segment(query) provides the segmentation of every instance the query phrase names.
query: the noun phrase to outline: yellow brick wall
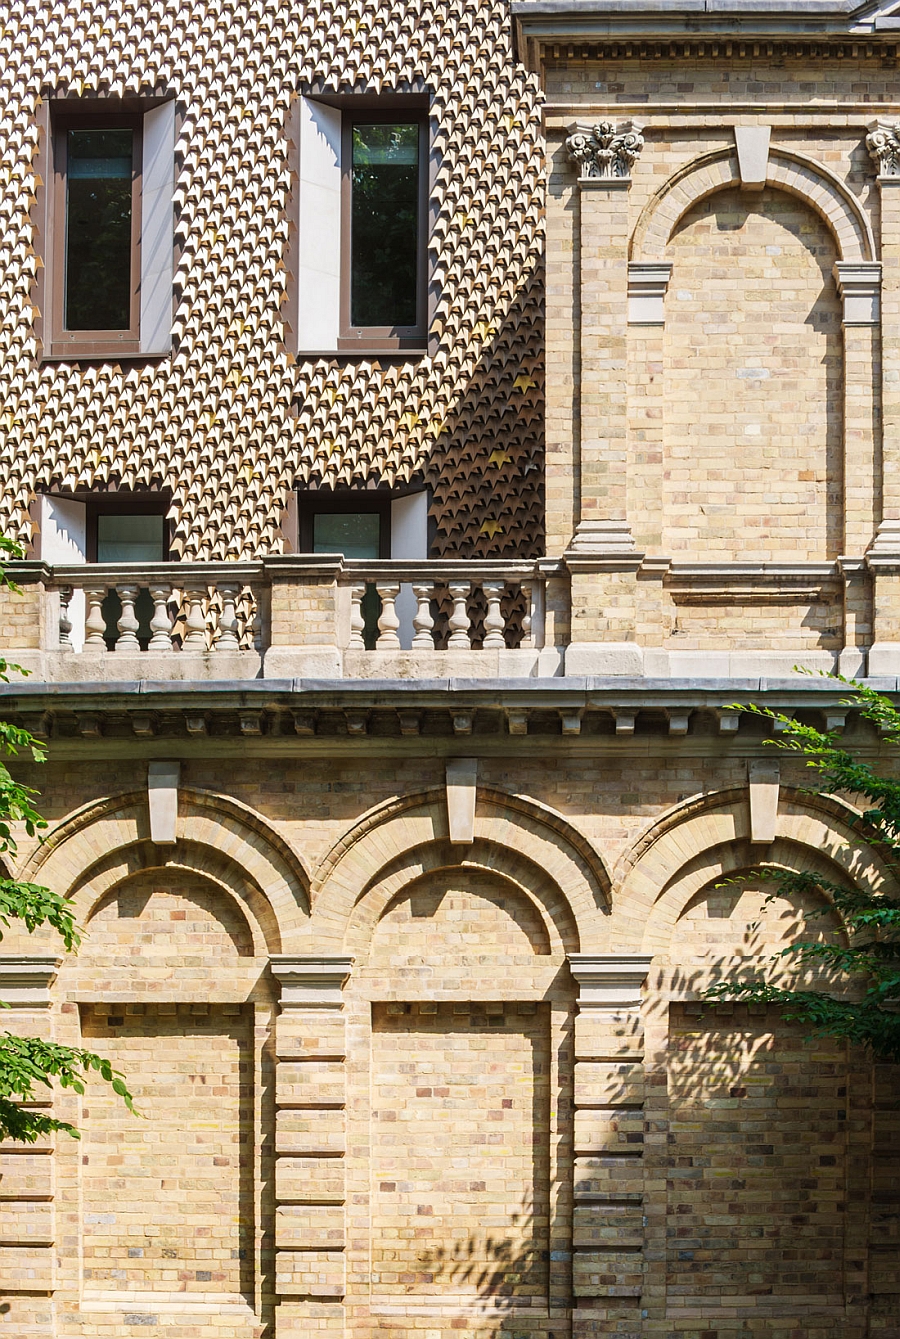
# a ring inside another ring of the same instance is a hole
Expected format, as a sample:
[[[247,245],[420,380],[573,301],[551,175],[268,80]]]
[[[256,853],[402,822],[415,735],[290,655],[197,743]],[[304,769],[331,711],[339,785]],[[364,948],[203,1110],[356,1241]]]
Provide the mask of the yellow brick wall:
[[[141,1117],[124,1121],[121,1103],[104,1085],[93,1087],[82,1114],[83,1284],[89,1309],[91,1295],[113,1292],[141,1294],[144,1307],[158,1292],[238,1299],[253,1287],[255,1244],[254,1240],[252,1026],[237,1006],[182,1005],[178,1008],[115,1004],[85,1009],[82,1018],[83,1045],[109,1058],[114,1067],[126,1072]]]
[[[0,1266],[5,1287],[0,1332],[12,1339],[136,1339],[154,1328],[188,1339],[296,1339],[313,1331],[363,1339],[641,1336],[861,1339],[855,1307],[863,1307],[877,1339],[896,1339],[896,1076],[846,1048],[809,1039],[768,1012],[725,1007],[700,1015],[696,992],[727,970],[760,966],[803,931],[798,906],[764,901],[768,888],[745,877],[762,852],[748,843],[747,755],[761,752],[756,736],[720,743],[711,717],[683,745],[660,733],[629,742],[598,734],[582,753],[482,758],[476,841],[457,851],[445,842],[439,758],[244,757],[226,779],[221,757],[186,759],[181,814],[191,817],[190,786],[223,787],[247,809],[243,828],[224,799],[207,805],[203,837],[155,850],[145,837],[141,759],[50,762],[39,778],[60,839],[47,859],[76,884],[88,933],[78,958],[63,965],[49,1011],[12,1011],[19,1027],[99,1049],[126,1072],[142,1115],[134,1119],[98,1083],[55,1107],[83,1128],[82,1142],[3,1150],[0,1166]],[[317,1003],[286,995],[277,1017],[255,901],[246,889],[278,837],[319,874],[308,912],[299,895],[290,914],[267,884],[283,930],[278,952],[355,958],[341,997]],[[778,840],[765,854],[776,863],[863,873],[838,804],[817,808],[796,789],[804,769],[785,756]],[[578,1000],[567,952],[653,955],[642,1004],[613,1008]],[[75,811],[104,792],[111,800],[102,819]],[[39,946],[7,938],[5,951]]]
[[[373,1010],[372,1103],[372,1172],[373,1294],[405,1298],[433,1298],[439,1312],[455,1295],[463,1306],[495,1297],[538,1298],[547,1294],[549,1222],[549,1037],[547,1013],[530,1005],[524,1017],[512,1004],[480,1000],[471,1004],[377,1005]],[[399,1333],[420,1327],[397,1317],[391,1327]]]
[[[831,273],[837,252],[824,221],[803,204],[780,192],[744,193],[731,189],[708,198],[683,218],[667,249],[673,268],[666,301],[661,550],[670,555],[709,561],[824,561],[842,552],[841,497],[842,343],[840,306]],[[639,501],[635,509],[635,539],[641,549],[652,539],[641,527]],[[634,464],[629,475],[639,500],[646,473]]]

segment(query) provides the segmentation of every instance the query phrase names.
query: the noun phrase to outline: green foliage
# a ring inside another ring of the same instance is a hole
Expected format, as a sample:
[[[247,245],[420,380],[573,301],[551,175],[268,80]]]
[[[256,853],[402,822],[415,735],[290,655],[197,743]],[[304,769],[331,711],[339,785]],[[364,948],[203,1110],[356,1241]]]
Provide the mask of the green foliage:
[[[76,1138],[80,1137],[76,1128],[69,1123],[22,1107],[14,1100],[32,1102],[36,1100],[36,1083],[52,1088],[51,1079],[55,1079],[62,1088],[72,1089],[80,1095],[84,1092],[84,1077],[96,1071],[124,1101],[129,1110],[134,1111],[133,1101],[121,1074],[113,1070],[108,1060],[89,1051],[31,1037],[17,1037],[8,1033],[0,1038],[0,1137],[32,1143],[39,1137],[55,1131],[63,1131]]]
[[[838,913],[847,934],[845,943],[802,941],[781,951],[775,958],[793,958],[801,964],[816,964],[863,985],[864,991],[847,998],[824,991],[793,990],[774,985],[763,978],[719,983],[705,992],[706,998],[770,1004],[779,1007],[785,1019],[805,1023],[817,1034],[843,1038],[866,1045],[876,1058],[900,1062],[900,899],[882,891],[868,891],[824,879],[818,873],[761,866],[752,873],[776,884],[772,897],[802,898],[817,893],[821,910],[806,913],[808,918]],[[759,706],[738,704],[736,709],[780,722],[781,732],[773,746],[801,755],[816,774],[816,784],[809,789],[820,795],[846,795],[865,802],[860,814],[851,820],[860,844],[872,846],[893,875],[900,876],[900,781],[879,773],[841,746],[838,731],[825,732]],[[882,732],[888,746],[900,747],[900,714],[888,698],[861,683],[833,675],[853,691],[843,705],[855,707]]]
[[[40,1101],[40,1086],[52,1089],[54,1084],[83,1094],[85,1077],[97,1073],[123,1100],[130,1111],[135,1109],[122,1075],[113,1069],[107,1059],[91,1052],[36,1038],[15,1036],[7,1032],[0,1035],[0,1137],[31,1143],[40,1137],[60,1130],[78,1139],[78,1132],[73,1125],[22,1105]],[[81,940],[68,901],[46,887],[0,876],[0,925],[8,929],[12,920],[21,921],[29,933],[46,924],[60,935],[67,952],[75,949]],[[38,792],[15,781],[0,760],[0,851],[14,855],[17,848],[12,826],[20,823],[31,838],[48,825],[32,803]],[[34,761],[43,762],[47,751],[29,732],[0,720],[0,752],[13,757],[21,750],[30,752]],[[16,558],[24,556],[19,546],[0,535],[0,553]],[[14,667],[0,657],[0,679],[7,682],[7,670]],[[0,585],[16,590],[0,567]]]

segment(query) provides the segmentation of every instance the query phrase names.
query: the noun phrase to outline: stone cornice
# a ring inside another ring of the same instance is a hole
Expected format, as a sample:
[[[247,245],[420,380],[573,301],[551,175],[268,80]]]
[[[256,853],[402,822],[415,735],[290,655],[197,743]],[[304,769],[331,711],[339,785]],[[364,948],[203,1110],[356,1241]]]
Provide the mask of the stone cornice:
[[[743,43],[769,40],[788,47],[807,48],[816,43],[824,56],[829,47],[839,49],[841,42],[863,39],[881,49],[897,45],[900,23],[887,5],[882,12],[849,0],[791,0],[769,3],[765,0],[512,0],[511,15],[519,55],[531,69],[539,69],[544,53],[554,56],[553,47],[574,44],[606,45],[620,39],[640,43],[683,38],[691,42],[691,55],[714,58],[755,53],[742,50]],[[637,57],[641,52],[635,47],[628,53]]]
[[[171,759],[186,756],[198,748],[212,754],[233,749],[238,738],[242,749],[269,751],[325,748],[435,750],[450,756],[509,746],[509,735],[529,735],[529,745],[552,751],[561,741],[546,730],[546,713],[581,713],[583,743],[604,744],[603,729],[590,726],[592,712],[615,718],[618,712],[648,712],[647,723],[664,735],[662,716],[702,710],[721,713],[737,700],[783,709],[829,710],[845,695],[840,685],[800,676],[791,677],[676,678],[584,676],[488,680],[276,680],[54,684],[19,683],[0,685],[0,712],[44,738],[52,737],[55,756],[63,756],[70,749],[115,755],[141,741],[142,756]],[[896,676],[869,680],[880,692],[899,693],[900,685]],[[898,555],[871,553],[867,565],[897,565]]]

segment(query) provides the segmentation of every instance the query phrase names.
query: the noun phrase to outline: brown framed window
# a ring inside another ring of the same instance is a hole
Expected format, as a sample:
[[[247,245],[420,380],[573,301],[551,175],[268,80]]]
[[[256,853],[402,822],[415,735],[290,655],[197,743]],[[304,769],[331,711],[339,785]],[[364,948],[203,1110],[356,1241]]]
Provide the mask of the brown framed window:
[[[369,497],[364,493],[352,492],[332,494],[323,491],[300,494],[298,503],[299,545],[301,552],[334,554],[339,553],[350,559],[378,559],[390,557],[391,548],[390,525],[390,496]]]
[[[54,118],[52,129],[53,178],[52,185],[51,343],[55,352],[98,357],[140,353],[141,208],[142,117],[123,114],[80,116],[61,114]]]
[[[344,109],[342,121],[341,180],[341,304],[339,349],[414,349],[423,347],[427,333],[426,223],[428,196],[428,122],[426,111],[395,108],[386,111]]]

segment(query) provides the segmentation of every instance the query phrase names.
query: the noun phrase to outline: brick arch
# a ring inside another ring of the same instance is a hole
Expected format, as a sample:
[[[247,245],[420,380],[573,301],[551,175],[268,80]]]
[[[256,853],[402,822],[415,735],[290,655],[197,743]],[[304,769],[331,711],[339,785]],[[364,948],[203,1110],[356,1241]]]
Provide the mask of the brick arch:
[[[176,845],[163,849],[167,858],[215,878],[231,879],[237,884],[233,891],[243,907],[254,907],[253,915],[268,945],[282,942],[307,921],[309,909],[309,876],[300,858],[258,814],[235,800],[207,791],[186,787],[180,789]],[[130,861],[160,861],[160,850],[150,840],[147,794],[143,791],[113,796],[83,807],[54,829],[26,864],[22,876],[75,898],[81,914],[90,914],[86,890],[94,873],[101,877],[106,870],[125,869]]]
[[[863,842],[853,823],[859,812],[853,806],[832,797],[812,796],[790,787],[782,787],[775,841],[770,848],[750,845],[748,791],[736,787],[710,796],[695,796],[662,815],[620,863],[621,902],[628,907],[631,922],[643,925],[642,951],[655,954],[666,952],[674,926],[693,896],[716,877],[727,877],[762,862],[819,871],[823,877],[871,888],[893,883],[887,868]]]
[[[532,800],[492,788],[478,787],[474,839],[491,852],[491,868],[510,868],[510,862],[525,862],[550,883],[558,902],[557,927],[569,918],[578,938],[590,943],[592,926],[595,939],[609,911],[610,878],[599,855],[590,844],[562,815]],[[451,850],[454,865],[468,858],[468,847],[449,847],[445,792],[443,787],[392,800],[373,808],[330,850],[314,874],[310,890],[318,926],[336,947],[342,945],[354,909],[386,876],[396,861],[401,862],[411,852],[418,861],[428,849]]]
[[[156,871],[193,876],[234,903],[247,923],[253,942],[255,957],[282,951],[278,922],[265,895],[234,860],[208,847],[182,840],[170,852],[149,842],[137,843],[115,851],[86,872],[84,877],[70,890],[76,921],[89,932],[91,921],[107,898],[138,875]],[[89,953],[91,944],[88,938],[84,949]]]
[[[446,843],[435,843],[405,851],[380,872],[379,876],[358,899],[347,926],[345,945],[347,953],[363,956],[367,951],[377,926],[397,896],[429,874],[454,869],[469,869],[494,876],[526,901],[542,920],[548,935],[551,954],[560,958],[565,952],[577,952],[579,947],[578,931],[569,906],[560,898],[558,886],[533,861],[522,855],[481,838],[465,849],[465,859],[454,858],[453,848]]]
[[[826,221],[835,239],[840,260],[867,261],[875,258],[875,246],[870,224],[861,206],[834,172],[806,156],[774,145],[769,154],[766,184],[798,197]],[[714,193],[740,185],[740,175],[735,150],[723,149],[701,156],[688,164],[665,183],[648,202],[639,219],[632,238],[630,258],[635,261],[665,260],[667,244],[679,222],[693,206]]]

